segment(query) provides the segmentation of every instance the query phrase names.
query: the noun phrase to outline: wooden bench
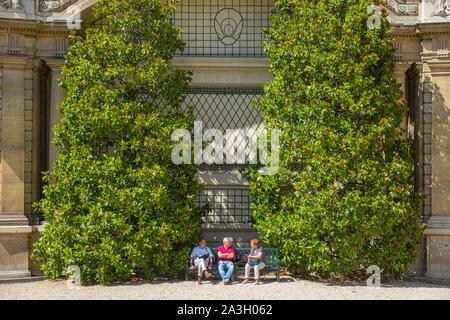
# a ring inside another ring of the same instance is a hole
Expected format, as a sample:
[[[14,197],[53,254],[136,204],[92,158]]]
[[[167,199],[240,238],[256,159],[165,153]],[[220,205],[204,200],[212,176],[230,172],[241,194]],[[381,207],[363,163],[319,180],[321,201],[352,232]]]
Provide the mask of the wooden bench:
[[[276,276],[276,280],[280,281],[279,251],[279,250],[275,248],[267,248],[263,248],[264,257],[263,259],[266,265],[266,267],[260,273],[269,272],[274,272]],[[239,275],[239,273],[244,274],[245,272],[245,266],[247,262],[246,254],[249,254],[251,248],[234,248],[240,253],[241,259],[239,262],[234,263],[235,267],[234,268],[233,278]],[[193,275],[197,276],[198,268],[190,269],[190,255],[187,260],[185,275],[185,281],[189,280],[189,275]],[[219,276],[218,267],[218,260],[217,251],[212,249],[214,256],[214,260],[210,270],[210,272]]]

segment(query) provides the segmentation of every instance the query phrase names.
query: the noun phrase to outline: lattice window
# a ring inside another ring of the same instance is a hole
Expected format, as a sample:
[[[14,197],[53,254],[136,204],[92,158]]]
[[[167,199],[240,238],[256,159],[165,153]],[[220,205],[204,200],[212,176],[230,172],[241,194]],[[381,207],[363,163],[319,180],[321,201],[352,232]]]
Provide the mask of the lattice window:
[[[262,31],[270,27],[270,19],[274,6],[274,0],[182,0],[179,6],[175,13],[174,22],[183,29],[183,39],[186,43],[186,50],[179,55],[196,56],[229,56],[264,57],[263,42],[264,37]]]
[[[184,107],[193,106],[196,120],[203,122],[203,130],[214,128],[223,131],[231,129],[253,128],[257,130],[262,128],[263,124],[263,120],[262,116],[253,105],[256,97],[263,95],[262,88],[198,88],[193,87],[188,89],[184,103]],[[209,204],[210,209],[203,222],[215,224],[240,223],[246,224],[251,223],[251,215],[249,191],[246,186],[235,187],[223,186],[206,186],[204,193],[200,195],[197,203],[200,207]],[[202,169],[208,171],[235,169],[239,165],[203,165]]]
[[[186,97],[184,101],[184,107],[193,106],[195,119],[203,123],[203,131],[210,129],[216,129],[221,131],[225,135],[227,129],[253,129],[247,138],[237,143],[237,147],[243,147],[243,143],[247,149],[250,140],[256,141],[258,134],[263,127],[263,118],[260,112],[255,108],[254,104],[255,98],[263,94],[262,88],[209,88],[201,87],[197,88],[193,87],[186,92]],[[206,166],[208,170],[221,170],[236,167],[236,165],[212,165]],[[224,145],[226,145],[226,137],[224,137]],[[226,155],[224,160],[226,162]]]
[[[243,188],[206,188],[197,201],[198,205],[202,206],[209,204],[211,210],[204,218],[204,222],[213,224],[224,223],[251,223],[251,214],[249,192],[247,188],[241,187]]]
[[[262,30],[270,28],[270,18],[274,11],[274,0],[181,0],[173,17],[174,23],[183,29],[183,39],[186,44],[185,50],[177,54],[181,56],[210,56],[239,57],[265,57],[263,46],[264,36]],[[95,27],[106,25],[105,19],[100,19],[91,24]]]

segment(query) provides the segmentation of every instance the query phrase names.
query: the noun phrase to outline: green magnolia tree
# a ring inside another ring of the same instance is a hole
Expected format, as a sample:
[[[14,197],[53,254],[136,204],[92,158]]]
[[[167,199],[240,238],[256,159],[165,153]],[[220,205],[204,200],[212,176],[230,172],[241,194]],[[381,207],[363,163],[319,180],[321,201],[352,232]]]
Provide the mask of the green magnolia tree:
[[[266,49],[275,79],[265,87],[265,94],[258,104],[268,127],[281,130],[280,168],[277,175],[263,176],[254,171],[250,176],[255,226],[265,242],[281,249],[282,261],[290,271],[301,274],[346,275],[364,272],[371,265],[378,265],[386,275],[402,274],[414,259],[422,235],[418,212],[419,196],[414,192],[413,164],[409,142],[403,138],[401,127],[407,112],[399,85],[393,78],[394,63],[392,30],[385,14],[378,19],[369,8],[373,1],[362,0],[280,0],[275,3],[279,13],[272,18],[273,27],[267,33]],[[374,29],[368,26],[368,20],[373,22]]]
[[[183,269],[187,251],[201,233],[201,211],[193,204],[202,187],[196,182],[196,168],[192,166],[177,166],[172,163],[171,156],[172,146],[171,133],[178,128],[190,128],[193,123],[192,113],[181,109],[183,91],[188,85],[191,75],[189,71],[171,68],[171,62],[177,50],[183,49],[179,28],[171,23],[175,0],[162,7],[159,0],[100,0],[95,7],[96,16],[106,18],[107,26],[91,29],[82,34],[72,36],[66,64],[63,69],[62,85],[67,91],[67,96],[59,107],[63,115],[62,121],[55,129],[55,142],[60,148],[60,153],[48,178],[50,183],[44,192],[45,197],[37,205],[37,209],[44,213],[47,224],[42,237],[35,247],[34,255],[46,275],[53,277],[65,275],[70,265],[80,266],[83,283],[108,283],[130,279],[135,276],[147,278],[176,276]]]

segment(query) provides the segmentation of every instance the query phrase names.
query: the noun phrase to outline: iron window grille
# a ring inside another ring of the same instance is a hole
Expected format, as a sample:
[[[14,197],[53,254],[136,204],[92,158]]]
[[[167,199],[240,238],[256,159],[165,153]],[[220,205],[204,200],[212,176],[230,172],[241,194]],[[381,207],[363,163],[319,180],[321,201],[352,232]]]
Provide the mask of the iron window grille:
[[[217,129],[222,136],[222,145],[216,145],[224,153],[219,163],[208,163],[204,161],[200,166],[200,171],[234,171],[242,169],[247,165],[256,164],[258,160],[258,151],[256,147],[260,135],[264,133],[264,123],[262,113],[256,109],[257,99],[263,95],[263,88],[232,87],[190,87],[183,92],[183,101],[180,106],[182,110],[193,109],[194,120],[201,123],[203,152],[209,144],[219,141],[209,141],[204,135],[208,129]],[[139,93],[138,98],[150,103],[162,111],[168,113],[172,111],[170,105],[165,100],[150,96],[144,93]]]
[[[214,128],[224,132],[228,129],[241,129],[250,128],[261,129],[263,125],[263,118],[261,114],[254,106],[255,99],[263,94],[262,88],[244,88],[208,87],[190,87],[185,93],[185,98],[183,103],[183,107],[193,106],[195,119],[203,123],[203,130]],[[252,224],[251,220],[252,212],[250,206],[251,201],[247,186],[206,186],[204,191],[197,200],[196,204],[201,207],[208,205],[209,210],[204,218],[204,223],[217,224],[229,224],[233,223],[244,224]],[[240,165],[209,165],[203,164],[200,170],[209,171],[231,171],[242,166]]]
[[[186,91],[183,105],[183,109],[192,106],[194,109],[194,116],[196,121],[201,121],[203,126],[203,131],[210,129],[218,129],[224,136],[224,147],[226,143],[226,129],[252,129],[246,139],[236,142],[236,147],[249,151],[248,146],[250,140],[256,141],[257,135],[263,127],[263,119],[262,115],[256,108],[254,104],[257,97],[261,97],[264,91],[260,88],[236,88],[202,87],[191,87]],[[224,164],[218,164],[202,165],[200,169],[210,171],[229,171],[242,167],[243,163],[226,164],[226,155],[224,155]],[[245,164],[248,164],[247,158]]]
[[[252,222],[251,219],[252,212],[250,206],[250,200],[248,188],[242,187],[237,188],[206,188],[197,200],[195,205],[202,206],[209,205],[210,210],[203,219],[204,223],[217,224],[227,224],[231,223],[248,224]]]
[[[183,56],[250,57],[266,57],[263,45],[264,38],[263,30],[270,28],[270,17],[275,13],[274,0],[181,0],[173,16],[173,23],[183,29],[182,37],[186,45],[185,50],[176,55]],[[106,19],[100,19],[92,23],[93,28],[107,25]]]
[[[263,46],[264,36],[262,30],[270,28],[270,20],[274,7],[274,0],[182,0],[177,9],[174,16],[174,23],[183,29],[183,39],[186,44],[186,49],[178,54],[182,56],[205,56],[244,57],[265,57]]]

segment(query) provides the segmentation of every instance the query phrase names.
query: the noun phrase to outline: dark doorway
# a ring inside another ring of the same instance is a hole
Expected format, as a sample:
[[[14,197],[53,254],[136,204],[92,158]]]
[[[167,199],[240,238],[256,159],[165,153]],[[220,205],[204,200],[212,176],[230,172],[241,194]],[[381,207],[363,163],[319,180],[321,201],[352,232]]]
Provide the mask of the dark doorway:
[[[39,153],[37,159],[37,165],[39,177],[38,180],[38,190],[37,201],[43,198],[43,188],[46,182],[43,179],[43,173],[48,172],[49,170],[49,161],[50,127],[50,106],[51,84],[51,69],[42,61],[39,71],[39,102],[37,120],[38,118],[38,135]]]

